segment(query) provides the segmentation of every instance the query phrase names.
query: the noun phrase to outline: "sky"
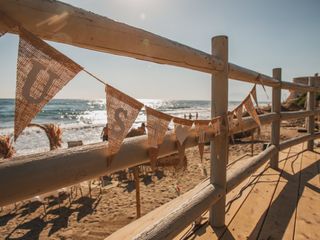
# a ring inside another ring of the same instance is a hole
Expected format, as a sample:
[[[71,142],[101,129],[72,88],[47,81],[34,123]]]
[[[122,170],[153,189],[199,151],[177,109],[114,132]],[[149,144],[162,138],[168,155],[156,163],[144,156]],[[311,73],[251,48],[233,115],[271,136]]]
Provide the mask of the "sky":
[[[68,4],[85,9],[123,23],[146,30],[205,52],[211,53],[211,38],[218,35],[227,35],[229,40],[229,62],[272,76],[272,68],[281,67],[283,81],[292,81],[293,77],[313,75],[320,70],[320,0],[218,0],[104,0],[64,0]],[[143,99],[210,100],[211,92],[211,75],[187,69],[153,63],[79,48],[69,45],[47,42],[100,78],[122,91],[136,98]],[[0,92],[0,98],[14,98],[15,94],[16,68],[18,45],[18,35],[6,34],[0,38],[1,85]],[[104,86],[82,72],[57,94],[55,98],[98,99],[105,98]],[[237,101],[243,100],[253,85],[229,79],[229,100]],[[267,94],[259,86],[258,91],[258,101],[267,101],[271,99],[271,89],[267,87]],[[281,96],[284,100],[288,93],[284,91]]]

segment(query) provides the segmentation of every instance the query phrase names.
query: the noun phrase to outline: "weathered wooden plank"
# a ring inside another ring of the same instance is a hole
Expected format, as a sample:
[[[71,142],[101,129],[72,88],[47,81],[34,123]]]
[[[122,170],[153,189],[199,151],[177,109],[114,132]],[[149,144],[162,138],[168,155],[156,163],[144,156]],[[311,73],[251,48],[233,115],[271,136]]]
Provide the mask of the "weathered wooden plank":
[[[266,165],[265,163],[263,166],[259,168],[256,172],[249,177],[248,181],[244,181],[235,188],[228,193],[226,199],[226,212],[225,223],[227,227],[248,196],[260,177],[261,172],[265,171]],[[207,240],[205,239],[212,240],[219,239],[226,231],[230,231],[226,227],[220,228],[213,228],[207,223],[191,235],[193,240],[198,240],[196,239]],[[181,238],[191,226],[189,226],[174,239],[176,240],[180,240]],[[240,161],[239,164],[235,164],[232,168],[236,168],[242,164]]]
[[[41,38],[48,40],[72,45],[93,50],[131,57],[162,64],[168,64],[209,73],[223,68],[221,61],[208,54],[138,28],[130,26],[73,6],[58,1],[42,0],[26,0],[6,1],[2,0],[0,3],[0,8],[4,13],[20,23],[27,29]],[[9,29],[0,22],[0,30],[7,30],[14,33],[15,29]]]
[[[303,156],[301,152],[303,149],[303,144],[290,148],[290,154],[288,154],[288,159],[281,174],[280,180],[278,184],[270,206],[267,213],[264,223],[259,236],[259,239],[293,239],[294,233],[295,215],[298,198],[299,179],[300,175],[301,160]],[[281,155],[284,156],[283,152]]]
[[[229,174],[228,172],[227,192],[229,192],[233,189],[241,182],[257,170],[263,164],[267,161],[276,153],[277,153],[277,148],[273,145],[272,145],[257,156],[250,158],[250,161],[246,164],[240,167],[240,166],[235,169],[230,170]]]
[[[299,199],[297,209],[296,221],[295,234],[294,239],[320,239],[319,227],[320,223],[320,193],[319,170],[318,168],[319,164],[319,154],[311,152],[305,152],[302,161],[301,168],[301,172],[299,194]]]
[[[264,217],[275,189],[277,183],[279,179],[279,172],[273,169],[269,168],[265,172],[260,178],[252,191],[231,222],[228,227],[228,231],[223,235],[221,239],[230,239],[230,235],[235,239],[256,239],[263,222]],[[280,170],[283,166],[283,161],[279,166]]]

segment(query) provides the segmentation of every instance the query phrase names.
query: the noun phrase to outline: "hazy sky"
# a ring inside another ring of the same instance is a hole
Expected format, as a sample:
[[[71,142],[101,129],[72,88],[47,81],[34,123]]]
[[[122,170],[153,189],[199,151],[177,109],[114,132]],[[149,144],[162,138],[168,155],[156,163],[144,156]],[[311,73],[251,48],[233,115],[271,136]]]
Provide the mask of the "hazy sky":
[[[211,37],[218,35],[227,35],[229,39],[229,61],[236,64],[270,75],[273,67],[283,67],[283,80],[291,81],[293,77],[299,76],[312,75],[320,70],[320,0],[229,0],[216,1],[212,0],[118,0],[65,0],[64,2],[133,26],[138,27],[209,53],[211,52]],[[210,99],[210,93],[211,75],[191,70],[146,62],[119,56],[87,50],[66,45],[48,42],[53,46],[110,84],[136,98],[167,99]],[[0,38],[1,81],[0,98],[15,97],[16,65],[18,36],[7,34]],[[80,73],[77,77],[70,82],[55,98],[84,98],[89,99],[104,98],[104,87],[84,73]],[[229,100],[241,100],[252,86],[238,81],[230,80],[229,84],[230,88],[229,95]],[[258,94],[259,100],[266,100],[266,95],[260,88]]]

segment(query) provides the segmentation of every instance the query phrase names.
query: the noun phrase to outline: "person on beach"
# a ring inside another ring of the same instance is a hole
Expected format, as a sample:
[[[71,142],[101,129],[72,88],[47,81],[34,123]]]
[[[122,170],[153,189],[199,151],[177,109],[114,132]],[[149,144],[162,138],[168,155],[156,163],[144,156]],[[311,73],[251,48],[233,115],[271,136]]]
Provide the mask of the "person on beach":
[[[188,118],[187,117],[185,113],[184,115],[184,119]]]
[[[196,121],[198,118],[198,112],[196,112]]]
[[[108,141],[108,122],[105,127],[103,129],[101,133],[102,140],[104,141]]]
[[[192,117],[192,114],[190,112],[189,114],[189,118],[191,121]]]
[[[146,134],[146,127],[144,122],[142,122],[140,127],[137,128],[139,129],[137,129],[142,135]]]

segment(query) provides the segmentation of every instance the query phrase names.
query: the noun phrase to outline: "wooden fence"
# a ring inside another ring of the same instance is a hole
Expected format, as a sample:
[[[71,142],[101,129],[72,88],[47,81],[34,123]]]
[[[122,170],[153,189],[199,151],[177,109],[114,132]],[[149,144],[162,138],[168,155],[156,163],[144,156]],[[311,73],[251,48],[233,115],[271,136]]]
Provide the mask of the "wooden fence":
[[[308,150],[313,150],[313,140],[320,137],[320,133],[314,133],[314,116],[320,113],[315,107],[315,92],[319,92],[320,88],[314,86],[314,78],[310,78],[308,85],[282,81],[280,68],[273,69],[273,75],[269,76],[250,70],[228,62],[228,39],[225,35],[212,38],[212,53],[208,54],[156,35],[152,33],[123,24],[95,14],[57,1],[43,0],[0,1],[0,9],[8,15],[23,24],[25,28],[44,39],[73,45],[94,50],[165,64],[191,69],[212,74],[212,106],[212,116],[226,116],[228,100],[228,78],[272,87],[272,109],[271,113],[259,116],[262,124],[272,124],[271,146],[258,155],[252,158],[241,167],[233,172],[227,172],[226,165],[228,158],[228,141],[229,133],[226,127],[218,137],[207,136],[207,141],[211,140],[211,173],[209,179],[199,184],[195,188],[149,213],[111,235],[108,239],[169,239],[175,236],[205,211],[210,208],[210,222],[212,226],[220,227],[224,225],[225,211],[225,196],[229,192],[255,171],[268,160],[273,168],[277,169],[279,151],[308,140]],[[26,156],[16,157],[12,160],[0,163],[0,206],[12,203],[68,186],[106,174],[145,163],[149,161],[147,139],[146,135],[130,139],[126,139],[111,165],[107,168],[106,161],[107,154],[105,143],[100,143]],[[287,89],[308,92],[307,111],[281,112],[281,89]],[[296,138],[280,142],[280,121],[285,120],[307,117],[307,134]],[[159,156],[164,156],[177,152],[175,136],[171,131],[165,138],[164,142],[161,146]],[[241,132],[255,127],[254,120],[249,117],[244,119],[244,125],[233,132]],[[193,130],[187,138],[186,148],[197,146],[197,135]],[[16,33],[0,23],[0,31],[5,30]]]

